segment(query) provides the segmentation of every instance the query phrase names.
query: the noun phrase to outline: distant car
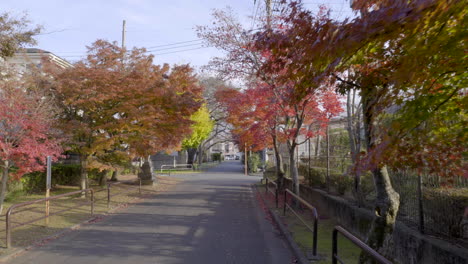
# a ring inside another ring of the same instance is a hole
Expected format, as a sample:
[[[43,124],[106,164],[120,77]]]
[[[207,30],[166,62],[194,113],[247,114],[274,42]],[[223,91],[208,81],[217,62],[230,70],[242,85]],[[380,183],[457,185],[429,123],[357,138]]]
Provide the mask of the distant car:
[[[236,155],[235,158],[235,160],[240,160],[240,157]]]

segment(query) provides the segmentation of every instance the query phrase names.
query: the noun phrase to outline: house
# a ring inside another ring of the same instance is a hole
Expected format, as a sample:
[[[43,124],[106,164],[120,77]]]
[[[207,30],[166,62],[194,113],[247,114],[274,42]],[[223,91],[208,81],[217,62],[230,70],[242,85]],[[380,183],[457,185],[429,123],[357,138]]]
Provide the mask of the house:
[[[33,66],[34,66],[41,70],[44,59],[49,61],[58,67],[62,69],[73,67],[73,65],[64,59],[48,51],[36,48],[27,48],[19,51],[14,54],[14,56],[6,59],[6,63],[7,63],[15,68],[21,73],[29,70]]]

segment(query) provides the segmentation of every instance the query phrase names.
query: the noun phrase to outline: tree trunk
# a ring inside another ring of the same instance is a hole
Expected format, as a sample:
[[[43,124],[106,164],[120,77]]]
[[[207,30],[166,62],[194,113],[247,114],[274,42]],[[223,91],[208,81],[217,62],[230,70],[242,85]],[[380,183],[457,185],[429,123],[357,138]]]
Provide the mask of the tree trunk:
[[[197,152],[197,148],[190,148],[188,149],[187,150],[187,163],[189,164],[193,164],[195,160],[195,156]]]
[[[320,153],[320,143],[321,139],[320,135],[317,135],[316,139],[315,154],[315,158],[317,159],[319,157]]]
[[[106,186],[107,182],[107,180],[108,170],[104,170],[99,173],[99,184],[102,188],[102,186]]]
[[[111,179],[109,180],[114,181],[118,181],[119,174],[119,170],[118,169],[114,169],[112,173]]]
[[[4,213],[3,212],[3,205],[7,190],[7,186],[9,174],[9,161],[4,161],[3,167],[2,178],[2,184],[0,192],[0,214]]]
[[[375,213],[376,217],[372,223],[370,231],[367,240],[367,244],[371,247],[379,251],[383,255],[390,258],[392,257],[393,239],[393,232],[399,207],[399,194],[392,188],[389,175],[386,166],[383,166],[372,171],[375,186],[377,193],[375,208]],[[362,263],[373,263],[372,259],[365,254],[362,254],[360,259]]]
[[[351,158],[353,166],[357,164],[359,152],[360,152],[360,119],[356,117],[360,117],[359,108],[356,112],[355,105],[355,97],[356,89],[348,90],[347,99],[347,127],[346,127],[348,134],[351,153]],[[360,184],[360,174],[357,170],[353,169],[348,169],[348,173],[354,175],[354,184],[353,193],[356,200],[358,204],[358,206],[362,206],[364,202],[364,197],[361,191]]]
[[[299,189],[300,191],[300,185],[298,177],[298,171],[295,160],[296,160],[295,154],[296,152],[296,147],[295,143],[291,143],[293,144],[288,144],[289,152],[290,173],[292,180],[293,186],[293,190],[292,190],[295,194],[299,196],[300,194]]]
[[[80,162],[81,166],[80,175],[80,189],[83,190],[88,188],[88,174],[87,170],[88,160],[87,162],[88,156],[86,155],[80,155]]]
[[[367,244],[385,256],[391,257],[392,239],[393,231],[400,203],[399,198],[399,194],[393,189],[386,166],[380,166],[373,169],[372,172],[377,195],[375,203],[375,218],[371,226],[367,239]],[[362,95],[365,136],[368,153],[379,143],[378,127],[376,117],[377,112],[375,108],[378,98],[372,97],[365,93]],[[361,263],[372,263],[372,260],[364,254],[361,254]]]
[[[275,162],[277,181],[278,189],[280,190],[284,189],[284,175],[285,175],[283,167],[283,160],[281,154],[279,150],[278,142],[276,136],[273,136],[273,143],[275,155],[275,159],[276,163]]]
[[[199,166],[202,165],[203,159],[203,146],[201,143],[200,146],[198,148],[198,155],[197,160],[198,158],[198,164]]]

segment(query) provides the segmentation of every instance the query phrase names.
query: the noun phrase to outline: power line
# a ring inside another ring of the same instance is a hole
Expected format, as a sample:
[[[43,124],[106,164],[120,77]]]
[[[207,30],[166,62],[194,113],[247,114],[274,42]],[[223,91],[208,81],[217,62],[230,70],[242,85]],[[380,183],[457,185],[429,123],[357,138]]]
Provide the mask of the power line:
[[[169,52],[159,53],[155,53],[152,55],[160,55],[176,53],[188,51],[195,50],[203,49],[208,48],[212,48],[210,47],[198,47],[196,48],[186,49]],[[87,55],[71,55],[69,56],[60,56],[63,57],[84,57]],[[149,52],[155,52],[153,51],[146,51]]]
[[[182,50],[170,52],[162,53],[157,53],[153,55],[161,55],[175,53],[188,51],[193,50],[203,49],[208,48],[212,48],[210,47],[198,47],[200,48],[195,48]]]
[[[170,46],[181,44],[194,42],[203,41],[203,39],[196,39],[198,40],[193,40],[187,41],[177,42],[168,44],[160,45],[155,46],[147,47],[149,49],[161,47]]]
[[[204,40],[202,39],[197,39],[195,40],[183,41],[160,45],[153,46],[147,47],[143,47],[147,49],[147,52],[159,51],[163,50],[179,48],[185,47],[199,45],[203,43],[193,43],[196,42],[200,42]],[[82,54],[80,55],[66,55],[60,57],[82,57],[87,55],[88,54],[78,51],[65,51],[61,52],[53,52],[56,54]],[[164,47],[169,47],[172,46],[178,46],[176,47],[167,48],[161,49],[155,49],[153,48]],[[180,44],[184,44],[186,43],[192,43],[194,44],[185,45],[181,45],[180,47]],[[130,52],[132,51],[127,51]]]
[[[147,50],[147,52],[151,52],[158,51],[167,50],[180,48],[192,46],[197,46],[201,44],[202,43],[197,43],[193,44],[190,44],[184,45],[173,47],[164,48],[160,49]]]

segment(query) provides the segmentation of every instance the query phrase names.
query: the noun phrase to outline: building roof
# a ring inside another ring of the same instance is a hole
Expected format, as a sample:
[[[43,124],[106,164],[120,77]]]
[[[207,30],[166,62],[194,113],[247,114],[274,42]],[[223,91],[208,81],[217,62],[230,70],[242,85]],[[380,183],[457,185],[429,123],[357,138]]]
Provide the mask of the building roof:
[[[15,53],[14,59],[10,59],[11,62],[16,63],[26,63],[26,64],[30,63],[39,64],[43,57],[47,57],[50,61],[61,68],[65,68],[74,67],[71,63],[49,51],[37,48],[24,48]]]

